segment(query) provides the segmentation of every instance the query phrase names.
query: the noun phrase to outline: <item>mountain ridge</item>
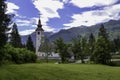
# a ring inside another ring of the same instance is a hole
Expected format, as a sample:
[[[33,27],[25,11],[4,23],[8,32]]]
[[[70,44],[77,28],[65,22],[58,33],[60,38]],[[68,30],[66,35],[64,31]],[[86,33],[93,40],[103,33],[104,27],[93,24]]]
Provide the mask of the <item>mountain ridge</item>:
[[[95,24],[97,25],[90,26],[86,26],[82,27],[84,26],[75,27],[68,29],[64,30],[66,29],[63,29],[56,33],[50,32],[45,32],[45,36],[48,37],[49,40],[52,41],[53,41],[60,37],[64,39],[65,42],[70,42],[71,40],[71,38],[75,37],[79,34],[86,37],[87,39],[89,37],[90,33],[93,33],[97,38],[97,34],[101,25],[102,24]],[[113,38],[117,38],[115,37],[120,36],[120,20],[110,20],[110,21],[103,23],[106,29],[107,29],[107,33],[108,32],[111,39]],[[21,36],[22,42],[23,43],[25,44],[27,40],[28,35],[24,36]],[[34,31],[31,35],[32,39],[35,45],[35,33]]]

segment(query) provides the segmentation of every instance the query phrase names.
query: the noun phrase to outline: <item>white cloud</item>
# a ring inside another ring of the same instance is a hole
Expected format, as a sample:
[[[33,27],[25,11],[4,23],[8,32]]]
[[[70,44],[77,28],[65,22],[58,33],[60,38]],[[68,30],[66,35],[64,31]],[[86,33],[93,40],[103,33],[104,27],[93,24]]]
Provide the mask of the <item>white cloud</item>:
[[[69,23],[63,25],[66,26],[68,26],[64,28],[67,29],[73,27],[81,26],[82,25],[89,26],[104,22],[106,22],[112,19],[112,20],[116,20],[120,19],[120,15],[119,17],[120,11],[120,4],[117,4],[112,6],[106,7],[102,10],[96,10],[84,12],[80,14],[74,14],[72,17],[73,20]]]
[[[36,30],[32,29],[27,30],[21,31],[18,33],[21,35],[28,35],[34,32]]]
[[[33,2],[33,3],[38,10],[40,11],[41,17],[45,17],[50,18],[58,17],[59,18],[60,17],[57,11],[58,9],[62,9],[63,7],[63,3],[58,0],[37,0]]]
[[[29,29],[21,31],[18,33],[21,35],[28,35],[36,31],[34,30],[36,29]],[[44,32],[49,32],[54,31],[54,29],[47,26],[44,26],[44,30],[47,30]]]
[[[43,27],[44,25],[43,29],[45,26],[45,30],[48,31],[54,30],[54,29],[48,26],[47,23],[48,22],[50,18],[60,18],[60,16],[58,12],[57,13],[58,10],[63,8],[64,6],[63,2],[61,2],[58,0],[33,0],[33,4],[35,5],[35,9],[36,7],[40,12],[39,11],[42,23]]]
[[[32,18],[17,18],[15,21],[15,23],[19,26],[23,27],[24,26],[28,26],[33,27],[31,26],[36,25],[36,19]]]
[[[38,1],[34,1],[34,4],[36,8],[40,11],[41,16],[41,20],[43,27],[44,30],[47,31],[54,31],[55,29],[50,27],[47,25],[47,21],[49,21],[49,18],[53,18],[56,17],[60,18],[59,14],[58,14],[57,10],[62,8],[63,6],[64,5],[60,2],[58,1],[48,0],[50,1],[46,0],[40,0],[37,2]],[[10,2],[6,2],[7,4],[7,12],[5,13],[10,13],[15,14],[16,19],[15,17],[13,21],[20,27],[23,27],[28,26],[26,27],[30,26],[30,28],[33,27],[31,28],[36,28],[31,30],[20,31],[21,36],[22,35],[26,35],[32,33],[30,32],[34,32],[37,27],[38,22],[38,18],[37,17],[29,18],[27,16],[23,16],[17,13],[17,11],[20,7],[15,4]],[[52,4],[49,4],[50,3]]]
[[[35,30],[37,27],[38,22],[38,18],[34,17],[32,18],[26,18],[22,19],[24,18],[20,19],[17,19],[15,20],[17,25],[21,27],[23,27],[27,26],[28,28],[28,25],[31,29],[31,27],[34,28],[36,28],[34,29],[30,30],[32,29],[28,30],[20,31],[20,35],[26,35],[30,34],[35,31]],[[50,32],[55,30],[55,29],[45,25],[42,25],[43,29],[47,32]]]
[[[97,6],[106,6],[111,5],[117,2],[119,0],[104,0],[106,1],[100,0],[72,0],[69,2],[76,6],[80,8],[90,7]]]
[[[16,9],[17,11],[20,7],[16,5],[15,4],[10,2],[6,2],[7,4],[7,12],[6,13],[18,14],[17,13]]]
[[[43,28],[45,31],[46,32],[55,32],[55,29],[48,26],[43,26]]]
[[[47,32],[55,31],[55,29],[50,27],[51,26],[48,26],[44,23],[42,22],[46,20],[42,18],[41,20],[42,28]],[[33,25],[31,26],[37,28],[38,20],[38,18],[31,18],[37,20],[35,21],[35,25]],[[34,21],[33,20],[33,22],[34,22]]]
[[[62,0],[63,4],[64,2],[65,4],[70,2],[70,0]]]

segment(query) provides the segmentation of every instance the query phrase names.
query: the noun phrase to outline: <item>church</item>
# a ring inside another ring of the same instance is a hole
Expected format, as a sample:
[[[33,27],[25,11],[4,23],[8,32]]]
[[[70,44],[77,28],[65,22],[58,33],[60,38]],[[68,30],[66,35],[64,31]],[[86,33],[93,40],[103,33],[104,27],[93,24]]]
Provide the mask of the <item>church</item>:
[[[36,35],[36,55],[39,56],[44,56],[44,54],[40,53],[40,50],[39,49],[42,43],[44,43],[44,31],[41,24],[41,20],[39,19],[37,27],[35,31]]]
[[[37,27],[35,31],[36,35],[36,41],[35,45],[36,49],[36,56],[37,54],[38,58],[43,59],[47,56],[46,55],[45,53],[40,51],[41,44],[45,43],[44,42],[44,37],[45,37],[44,33],[44,29],[42,27],[41,20],[39,18],[38,22]],[[50,56],[49,54],[48,57],[50,59],[60,59],[60,57],[58,53],[56,53],[52,52]]]

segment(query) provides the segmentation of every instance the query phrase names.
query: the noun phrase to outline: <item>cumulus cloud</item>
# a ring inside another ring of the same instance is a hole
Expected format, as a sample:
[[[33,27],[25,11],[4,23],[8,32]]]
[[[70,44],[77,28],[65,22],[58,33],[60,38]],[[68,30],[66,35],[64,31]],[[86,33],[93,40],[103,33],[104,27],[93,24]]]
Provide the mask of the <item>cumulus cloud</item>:
[[[16,24],[20,27],[26,27],[24,26],[28,27],[29,25],[30,28],[34,28],[35,29],[30,29],[29,31],[29,29],[21,31],[20,30],[20,35],[28,35],[35,31],[35,30],[37,27],[38,22],[38,18],[34,17],[32,18],[26,18],[22,19],[24,18],[20,19],[20,18],[15,20]],[[50,32],[55,30],[55,29],[48,26],[44,26],[43,24],[43,30],[44,28],[45,32]]]
[[[15,4],[10,2],[6,2],[7,4],[7,12],[6,13],[18,14],[17,13],[16,9],[17,11],[20,7]]]
[[[80,14],[74,14],[72,17],[73,20],[69,23],[63,25],[66,26],[70,26],[65,28],[67,29],[68,28],[75,27],[83,25],[88,26],[94,25],[99,23],[106,22],[112,19],[112,20],[116,20],[120,19],[120,15],[119,17],[120,11],[120,4],[118,4],[114,5],[105,7],[101,10],[96,10],[84,12]]]
[[[62,0],[63,4],[64,2],[65,4],[70,2],[70,0]]]
[[[106,1],[98,0],[32,0],[35,7],[39,12],[41,21],[43,26],[43,29],[46,31],[56,31],[56,29],[55,28],[51,28],[51,26],[48,26],[48,23],[50,19],[55,18],[60,18],[59,12],[58,11],[59,9],[63,9],[64,8],[64,4],[70,3],[80,8],[91,8],[95,6],[101,7],[102,5],[102,9],[101,10],[97,10],[82,12],[81,14],[81,12],[77,14],[73,14],[73,16],[69,16],[73,19],[69,22],[71,23],[66,23],[62,25],[66,26],[68,27],[64,27],[67,29],[73,27],[81,26],[82,25],[89,26],[104,22],[106,22],[112,19],[115,20],[116,20],[120,19],[120,15],[119,17],[120,11],[120,4],[114,4],[119,0],[104,0]],[[16,25],[23,27],[27,26],[27,27],[29,26],[33,28],[35,29],[26,30],[19,33],[22,35],[27,34],[29,34],[34,31],[37,26],[38,22],[38,18],[37,17],[29,18],[27,16],[23,16],[17,13],[17,11],[20,7],[13,3],[9,2],[7,2],[8,6],[7,11],[7,13],[11,13],[15,14],[17,18],[16,17],[14,21],[18,24]]]
[[[14,14],[15,14],[15,17],[13,21],[20,27],[28,27],[29,25],[30,28],[28,28],[31,30],[28,30],[25,28],[27,30],[20,31],[20,35],[26,35],[30,34],[35,31],[35,30],[37,27],[38,21],[38,17],[29,18],[29,17],[21,15],[16,11],[19,10],[20,7],[17,5],[11,2],[6,2],[7,4],[7,12],[5,13]],[[40,4],[39,6],[39,0],[37,5],[36,1],[33,2],[36,4],[36,8],[39,10],[41,10],[43,11],[40,11],[42,24],[43,25],[43,29],[46,31],[54,31],[55,29],[48,26],[47,25],[47,20],[48,22],[49,18],[53,18],[56,17],[60,18],[60,17],[57,11],[59,9],[63,7],[59,5],[61,5],[62,4],[58,1],[51,1],[52,3],[52,5],[49,5],[48,4],[50,3],[49,2],[48,0],[44,1],[46,0],[43,0],[42,3],[43,5]],[[54,6],[53,6],[54,3],[56,5]],[[47,4],[49,7],[46,7]],[[56,6],[57,4],[58,6],[57,8]],[[31,28],[33,28],[35,29],[30,29]],[[40,9],[39,8],[40,6]],[[44,9],[41,9],[42,8]]]
[[[60,16],[58,12],[58,10],[63,8],[64,6],[63,2],[61,2],[58,0],[33,0],[33,4],[35,5],[35,9],[36,7],[39,11],[42,23],[45,27],[46,29],[44,30],[50,31],[55,29],[51,29],[51,28],[47,26],[47,22],[48,22],[50,18],[60,18]]]
[[[21,35],[28,35],[34,32],[36,30],[32,29],[27,30],[21,31],[18,33]]]
[[[34,30],[36,29],[25,29],[27,30],[20,31],[19,34],[22,35],[28,35],[36,31]],[[49,32],[54,31],[54,29],[47,26],[44,26],[44,30],[48,31]],[[35,24],[34,26],[36,26]]]
[[[24,35],[28,35],[36,31],[34,30],[36,29],[28,29],[26,30],[20,31],[19,34],[23,36]],[[44,26],[44,29],[47,29],[48,31],[52,31],[54,30],[50,28],[49,30],[48,27],[49,26]]]
[[[111,5],[117,2],[119,0],[104,0],[106,1],[100,0],[72,0],[69,2],[76,6],[80,8],[90,7],[97,6],[106,6]]]
[[[17,25],[22,27],[23,26],[28,26],[32,27],[32,25],[36,25],[36,18],[18,18],[14,21],[18,24]]]

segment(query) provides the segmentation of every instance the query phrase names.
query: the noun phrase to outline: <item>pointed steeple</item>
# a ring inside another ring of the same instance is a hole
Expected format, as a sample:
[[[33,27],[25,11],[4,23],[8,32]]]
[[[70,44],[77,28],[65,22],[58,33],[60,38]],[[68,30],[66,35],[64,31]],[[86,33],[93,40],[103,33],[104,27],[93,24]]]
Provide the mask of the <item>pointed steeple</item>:
[[[36,26],[41,27],[42,27],[40,18],[38,21],[38,25]]]
[[[41,20],[39,18],[37,27],[36,31],[44,31],[41,24]]]

